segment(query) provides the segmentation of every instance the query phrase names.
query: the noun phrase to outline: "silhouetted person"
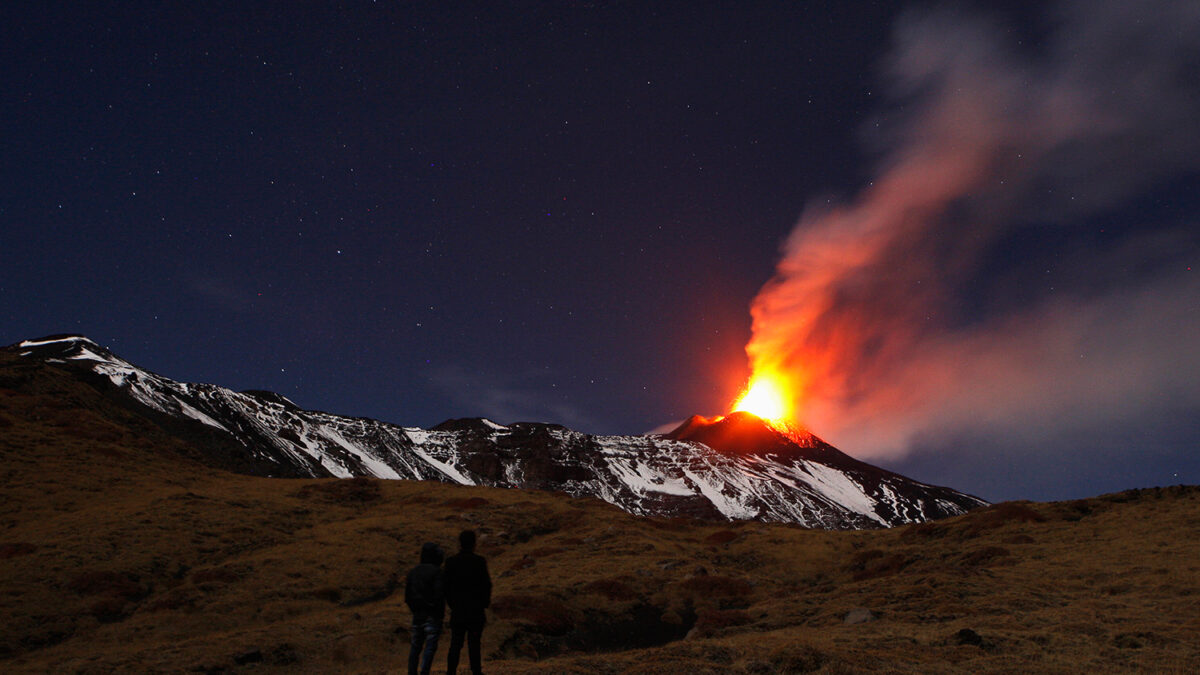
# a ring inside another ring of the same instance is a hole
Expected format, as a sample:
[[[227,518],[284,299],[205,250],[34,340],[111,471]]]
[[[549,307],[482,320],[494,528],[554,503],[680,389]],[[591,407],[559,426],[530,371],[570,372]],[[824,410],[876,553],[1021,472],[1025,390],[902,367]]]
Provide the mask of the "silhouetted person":
[[[445,569],[446,598],[451,610],[451,640],[447,659],[447,671],[449,675],[455,675],[463,642],[466,637],[472,675],[481,675],[481,636],[485,621],[485,610],[490,604],[492,586],[485,559],[474,553],[476,538],[474,531],[468,530],[459,533],[460,552],[446,560]]]
[[[424,543],[420,555],[420,563],[407,574],[405,590],[405,601],[412,613],[411,645],[409,654],[408,669],[409,675],[429,675],[443,622],[445,607],[444,573],[440,566],[444,557],[442,550],[435,543]]]

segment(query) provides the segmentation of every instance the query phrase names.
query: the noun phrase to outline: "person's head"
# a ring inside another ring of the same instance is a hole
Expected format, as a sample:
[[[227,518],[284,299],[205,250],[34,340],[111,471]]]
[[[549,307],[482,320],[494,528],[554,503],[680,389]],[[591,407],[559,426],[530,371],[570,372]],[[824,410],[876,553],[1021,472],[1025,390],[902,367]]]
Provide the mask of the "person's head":
[[[440,565],[444,559],[444,555],[440,547],[436,543],[428,542],[422,545],[420,556],[420,563],[426,564]]]
[[[464,552],[470,553],[474,552],[476,541],[476,533],[472,530],[465,530],[460,533],[459,538],[460,549]]]

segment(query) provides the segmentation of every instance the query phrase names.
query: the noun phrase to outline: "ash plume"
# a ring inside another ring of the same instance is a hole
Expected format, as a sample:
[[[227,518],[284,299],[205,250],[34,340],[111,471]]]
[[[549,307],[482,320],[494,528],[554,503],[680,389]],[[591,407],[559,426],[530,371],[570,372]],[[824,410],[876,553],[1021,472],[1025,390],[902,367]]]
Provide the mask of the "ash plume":
[[[1200,6],[1195,1],[1128,3],[1107,0],[1060,4],[1042,34],[1021,37],[998,18],[945,10],[910,14],[900,20],[884,70],[893,107],[868,143],[881,159],[875,178],[851,201],[809,207],[785,244],[777,272],[752,303],[753,335],[746,349],[754,368],[786,372],[796,386],[801,421],[834,444],[862,457],[902,457],[926,438],[1002,433],[1033,438],[1048,430],[1090,429],[1200,405],[1200,271],[1200,225],[1195,194],[1200,167]]]

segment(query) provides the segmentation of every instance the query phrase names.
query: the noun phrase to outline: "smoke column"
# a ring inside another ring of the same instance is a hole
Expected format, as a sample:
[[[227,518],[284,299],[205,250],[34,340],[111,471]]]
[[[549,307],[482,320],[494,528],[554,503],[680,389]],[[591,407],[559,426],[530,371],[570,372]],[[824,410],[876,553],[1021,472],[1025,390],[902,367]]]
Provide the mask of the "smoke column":
[[[1189,268],[1200,262],[1199,198],[1179,204],[1178,195],[1196,194],[1200,155],[1200,2],[1133,2],[1102,0],[1060,5],[1036,40],[1023,40],[999,20],[949,10],[908,15],[897,24],[893,49],[883,66],[892,106],[883,119],[884,131],[866,140],[881,159],[875,179],[847,203],[810,206],[786,242],[775,274],[752,303],[753,335],[746,349],[755,372],[781,371],[793,382],[801,422],[847,451],[863,457],[902,457],[926,438],[1007,434],[1014,439],[1036,437],[1047,430],[1095,429],[1200,404],[1200,273]]]

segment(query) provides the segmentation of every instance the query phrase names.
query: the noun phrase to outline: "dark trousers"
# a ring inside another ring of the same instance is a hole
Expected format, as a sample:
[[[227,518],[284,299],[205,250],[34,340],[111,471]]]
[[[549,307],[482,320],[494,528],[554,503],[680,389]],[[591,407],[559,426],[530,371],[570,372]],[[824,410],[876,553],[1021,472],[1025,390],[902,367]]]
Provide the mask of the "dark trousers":
[[[465,636],[467,642],[470,667],[473,675],[481,675],[481,635],[485,622],[484,618],[468,621],[451,619],[451,639],[447,659],[447,675],[455,675]]]
[[[408,664],[409,675],[426,675],[430,673],[441,630],[441,622],[431,615],[414,614],[411,632],[411,643]]]

